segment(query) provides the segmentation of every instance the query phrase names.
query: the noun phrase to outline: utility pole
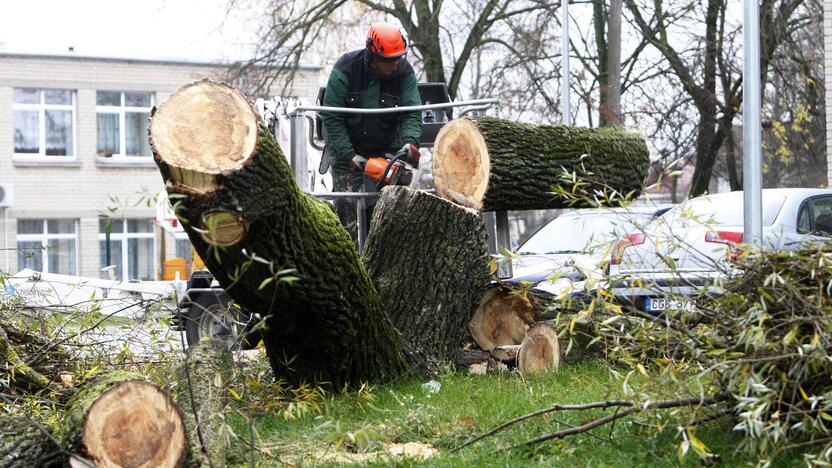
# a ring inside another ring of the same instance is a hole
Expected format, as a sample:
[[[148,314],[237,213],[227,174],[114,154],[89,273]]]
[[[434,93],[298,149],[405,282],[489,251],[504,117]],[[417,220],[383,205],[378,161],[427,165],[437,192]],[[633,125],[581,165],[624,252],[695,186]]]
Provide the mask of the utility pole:
[[[568,0],[561,0],[562,45],[562,68],[561,99],[562,123],[565,125],[572,125],[571,117],[570,96],[570,66],[569,19],[569,13]]]
[[[759,8],[757,0],[744,0],[743,45],[744,52],[743,71],[743,194],[744,231],[743,239],[746,243],[758,245],[762,242],[762,178],[760,112],[761,106],[760,77],[760,53]]]

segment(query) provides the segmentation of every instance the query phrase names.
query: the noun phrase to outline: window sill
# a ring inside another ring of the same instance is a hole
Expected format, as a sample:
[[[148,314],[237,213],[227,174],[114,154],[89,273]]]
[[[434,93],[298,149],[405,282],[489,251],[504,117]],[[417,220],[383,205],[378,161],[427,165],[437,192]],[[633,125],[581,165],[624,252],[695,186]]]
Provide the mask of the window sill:
[[[16,167],[41,167],[45,166],[58,167],[81,167],[81,162],[75,157],[57,156],[23,155],[15,154],[12,158],[13,165]]]
[[[106,157],[96,156],[96,165],[102,167],[142,167],[155,168],[156,166],[153,157]]]

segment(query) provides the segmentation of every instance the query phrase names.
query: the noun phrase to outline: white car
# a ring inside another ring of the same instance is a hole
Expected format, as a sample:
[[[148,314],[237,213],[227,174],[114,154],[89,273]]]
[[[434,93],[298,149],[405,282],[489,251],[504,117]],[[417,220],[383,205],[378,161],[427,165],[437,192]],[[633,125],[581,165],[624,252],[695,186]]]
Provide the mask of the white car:
[[[686,201],[655,220],[643,230],[636,230],[618,238],[610,254],[609,271],[613,292],[617,300],[634,306],[640,310],[653,313],[674,309],[691,310],[697,307],[692,297],[704,288],[718,293],[718,280],[733,270],[731,260],[737,257],[747,246],[743,242],[743,192],[735,192],[703,196]],[[779,249],[790,250],[811,242],[829,241],[832,236],[832,189],[764,189],[762,198],[763,232],[760,248],[771,250]]]
[[[581,291],[588,277],[600,278],[603,274],[601,265],[608,258],[611,244],[622,234],[645,228],[655,217],[668,208],[652,206],[635,206],[627,208],[605,208],[568,210],[547,223],[526,240],[517,250],[512,260],[513,277],[502,282],[527,287],[556,296]]]

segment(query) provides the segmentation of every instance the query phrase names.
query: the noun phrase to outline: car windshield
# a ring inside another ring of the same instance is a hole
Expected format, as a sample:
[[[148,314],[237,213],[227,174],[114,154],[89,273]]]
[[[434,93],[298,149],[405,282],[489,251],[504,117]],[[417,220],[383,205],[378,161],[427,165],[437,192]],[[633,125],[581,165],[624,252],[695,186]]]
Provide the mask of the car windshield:
[[[741,192],[711,197],[705,196],[686,201],[668,212],[661,218],[662,222],[672,225],[682,224],[687,225],[695,223],[719,226],[742,226],[744,222],[743,217],[743,198]],[[769,226],[774,223],[785,201],[785,195],[764,194],[762,202],[763,225]]]
[[[651,214],[631,213],[610,213],[585,212],[563,214],[548,223],[533,235],[517,250],[520,255],[570,253],[589,253],[605,246],[621,235],[642,229],[651,219]]]

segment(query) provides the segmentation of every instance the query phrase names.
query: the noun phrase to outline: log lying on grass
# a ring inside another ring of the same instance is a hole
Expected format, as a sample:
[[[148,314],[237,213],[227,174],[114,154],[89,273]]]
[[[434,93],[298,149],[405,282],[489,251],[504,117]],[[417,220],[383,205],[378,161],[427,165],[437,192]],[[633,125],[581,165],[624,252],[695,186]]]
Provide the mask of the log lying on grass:
[[[492,118],[457,118],[446,124],[437,136],[432,159],[434,183],[441,196],[478,210],[514,210],[580,207],[586,204],[554,195],[555,187],[559,186],[571,191],[574,183],[563,181],[564,171],[576,174],[582,183],[574,195],[579,199],[593,200],[597,191],[635,196],[639,193],[649,165],[649,154],[645,141],[637,134],[618,128],[600,128],[594,129],[563,126],[539,126]],[[623,201],[619,195],[615,201]]]
[[[154,111],[150,123],[151,147],[177,214],[195,248],[224,289],[243,307],[267,317],[264,342],[275,376],[295,385],[304,382],[328,382],[335,386],[390,379],[404,373],[406,366],[400,340],[388,317],[348,235],[329,206],[301,192],[281,150],[245,97],[233,88],[206,80],[184,85]],[[287,269],[299,280],[295,282],[279,281]]]
[[[183,414],[185,424],[191,443],[189,465],[223,467],[226,463],[226,453],[230,443],[230,434],[225,428],[224,409],[228,402],[229,387],[234,367],[233,358],[226,342],[218,339],[203,339],[195,346],[190,348],[184,362],[177,373],[176,402]]]
[[[517,367],[520,372],[524,374],[534,374],[550,370],[557,370],[560,362],[560,350],[556,327],[546,323],[537,323],[528,330],[517,354]]]
[[[490,289],[483,295],[474,315],[468,324],[468,328],[472,338],[482,350],[489,351],[503,345],[520,345],[527,332],[527,328],[537,320],[535,305],[529,298],[511,294],[509,290],[499,287],[495,287]]]
[[[430,194],[399,186],[385,188],[375,209],[364,252],[365,265],[378,290],[387,313],[405,340],[436,362],[451,362],[462,344],[467,325],[489,283],[489,260],[484,223],[479,213]]]
[[[115,466],[178,467],[184,462],[188,447],[188,439],[181,412],[168,393],[144,379],[142,375],[130,372],[116,371],[88,384],[67,402],[62,428],[66,431],[63,444],[69,452],[78,454],[95,462],[97,466]]]
[[[64,453],[51,437],[35,424],[31,417],[24,415],[12,415],[0,411],[0,466],[7,467],[41,467],[62,466],[65,461]]]

